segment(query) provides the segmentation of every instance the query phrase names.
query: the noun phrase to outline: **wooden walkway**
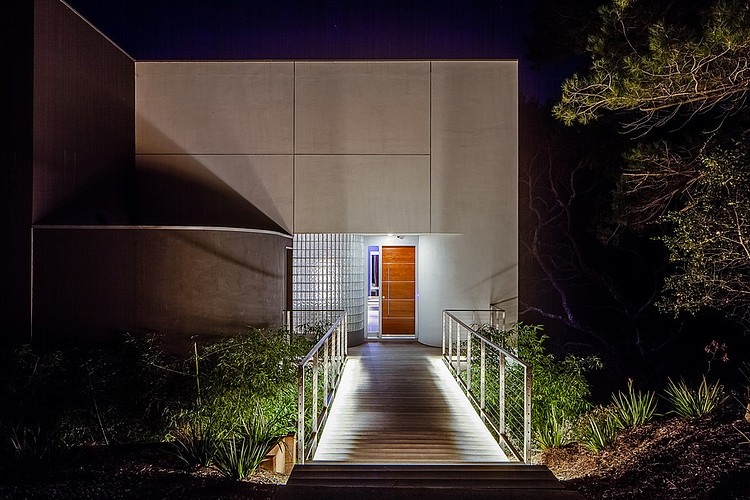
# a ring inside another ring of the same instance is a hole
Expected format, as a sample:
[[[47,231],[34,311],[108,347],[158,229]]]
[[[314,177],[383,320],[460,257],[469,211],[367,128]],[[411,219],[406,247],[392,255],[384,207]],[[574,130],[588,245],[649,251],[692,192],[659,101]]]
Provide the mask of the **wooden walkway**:
[[[507,462],[507,458],[485,427],[441,360],[440,349],[428,347],[415,342],[369,342],[349,349],[349,357],[340,386],[319,443],[313,462],[327,461],[366,464],[418,464]]]

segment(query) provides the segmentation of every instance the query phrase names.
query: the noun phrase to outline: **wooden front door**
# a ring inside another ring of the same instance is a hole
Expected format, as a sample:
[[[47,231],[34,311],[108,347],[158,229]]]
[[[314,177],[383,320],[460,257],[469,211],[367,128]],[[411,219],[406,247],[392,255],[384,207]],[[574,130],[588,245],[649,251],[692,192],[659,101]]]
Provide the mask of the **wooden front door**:
[[[383,246],[381,250],[382,273],[381,278],[382,301],[381,306],[381,330],[383,335],[415,335],[415,246]]]

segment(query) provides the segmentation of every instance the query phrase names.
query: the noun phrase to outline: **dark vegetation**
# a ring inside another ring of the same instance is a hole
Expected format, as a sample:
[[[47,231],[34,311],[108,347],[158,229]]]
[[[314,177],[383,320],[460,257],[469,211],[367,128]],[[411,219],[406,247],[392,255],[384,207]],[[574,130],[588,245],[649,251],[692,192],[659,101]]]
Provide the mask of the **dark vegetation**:
[[[539,66],[569,61],[580,66],[579,76],[568,81],[554,113],[548,103],[520,103],[520,289],[522,321],[532,326],[517,326],[518,354],[533,367],[533,435],[540,459],[572,487],[593,498],[750,498],[750,343],[747,298],[750,281],[748,176],[747,107],[750,16],[746,2],[701,0],[616,0],[566,1],[540,0],[529,47]],[[59,497],[81,497],[90,484],[109,484],[118,496],[133,496],[127,485],[140,481],[155,497],[183,496],[189,483],[193,493],[270,496],[271,487],[238,493],[226,478],[247,477],[267,442],[294,429],[294,386],[292,362],[310,346],[270,332],[253,330],[217,344],[197,346],[195,355],[180,359],[161,350],[153,338],[124,338],[120,344],[103,348],[63,347],[36,349],[25,346],[1,352],[0,475],[9,480],[0,494],[26,496],[22,484],[53,485],[80,480],[80,489],[62,490]]]
[[[161,350],[156,339],[126,336],[118,346],[36,350],[23,346],[3,353],[2,451],[0,497],[97,498],[159,497],[164,498],[270,498],[284,478],[255,470],[272,443],[295,428],[295,364],[317,338],[290,337],[285,330],[251,330],[206,346],[195,345],[193,356],[178,357]],[[533,436],[539,459],[573,487],[595,498],[641,493],[676,499],[682,493],[723,493],[728,498],[746,498],[750,465],[750,365],[745,365],[737,377],[744,382],[730,389],[714,376],[716,363],[722,363],[724,345],[711,343],[705,349],[705,373],[698,381],[666,380],[662,391],[641,391],[631,383],[603,405],[592,404],[590,376],[604,371],[599,358],[568,355],[563,360],[550,353],[541,327],[520,325],[508,332],[484,331],[498,342],[507,344],[533,367]],[[664,489],[676,471],[691,475],[672,481],[678,485]],[[646,475],[649,480],[630,481]]]
[[[37,482],[70,473],[77,461],[91,465],[90,457],[110,453],[101,451],[102,447],[115,450],[138,446],[167,453],[180,463],[185,471],[208,470],[232,479],[242,479],[252,474],[268,451],[279,439],[296,429],[296,368],[298,360],[307,353],[315,339],[300,335],[290,336],[286,330],[249,329],[239,334],[207,345],[195,344],[192,356],[181,357],[165,352],[155,336],[141,338],[127,335],[115,345],[35,348],[25,345],[3,350],[0,362],[0,476],[17,481]]]
[[[562,62],[577,66],[577,74],[570,74],[554,104],[522,102],[520,118],[521,318],[531,324],[544,324],[556,357],[598,355],[605,369],[590,373],[591,407],[570,419],[552,412],[535,434],[545,462],[572,486],[595,498],[750,498],[749,471],[747,364],[750,360],[747,295],[750,278],[748,179],[747,130],[748,117],[746,67],[750,58],[750,8],[745,1],[686,0],[594,0],[590,2],[538,2],[529,53],[541,67]]]

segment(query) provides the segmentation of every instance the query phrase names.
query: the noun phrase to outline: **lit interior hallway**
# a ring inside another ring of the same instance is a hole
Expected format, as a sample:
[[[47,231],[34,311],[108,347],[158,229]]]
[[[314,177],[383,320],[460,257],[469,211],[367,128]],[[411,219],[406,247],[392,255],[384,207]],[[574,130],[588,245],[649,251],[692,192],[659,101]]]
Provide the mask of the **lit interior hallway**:
[[[431,348],[415,342],[392,341],[388,342],[368,342],[349,349],[349,356],[338,392],[331,408],[329,419],[322,433],[314,461],[330,461],[354,463],[410,463],[414,464],[447,463],[508,462],[507,458],[477,415],[442,361],[439,348]]]

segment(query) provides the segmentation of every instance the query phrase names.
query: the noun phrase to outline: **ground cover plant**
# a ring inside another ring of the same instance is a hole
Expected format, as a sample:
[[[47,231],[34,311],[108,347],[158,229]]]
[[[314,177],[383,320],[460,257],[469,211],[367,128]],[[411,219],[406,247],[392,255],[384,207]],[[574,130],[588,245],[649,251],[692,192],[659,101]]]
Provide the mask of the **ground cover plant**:
[[[483,336],[517,356],[530,367],[532,375],[532,433],[535,445],[539,450],[552,446],[561,446],[571,441],[574,423],[592,407],[589,399],[591,392],[587,374],[603,368],[601,361],[597,356],[584,357],[569,355],[561,359],[549,352],[545,343],[548,338],[544,333],[542,326],[517,323],[506,332],[487,324],[472,326]],[[506,407],[522,407],[522,385],[515,391],[508,391]],[[522,374],[513,372],[521,367],[513,364],[506,375],[506,380],[522,380]],[[493,404],[497,388],[488,384],[488,407]],[[474,361],[473,365],[477,370],[480,362]],[[479,376],[473,376],[473,380],[478,380]]]
[[[0,467],[18,474],[40,474],[57,463],[70,457],[70,450],[78,446],[157,440],[162,438],[168,426],[167,416],[187,392],[189,378],[174,368],[174,360],[157,346],[154,336],[134,337],[126,334],[120,341],[108,346],[57,346],[32,349],[29,345],[6,347],[0,353],[0,399],[4,402],[0,407],[0,458]]]
[[[251,474],[276,440],[295,429],[296,409],[296,361],[309,350],[312,341],[281,329],[249,329],[235,336],[202,345],[194,344],[192,356],[176,356],[164,350],[155,335],[142,336],[124,335],[119,342],[106,346],[18,346],[0,351],[0,400],[0,472],[17,477],[37,477],[53,474],[92,446],[142,444],[170,441],[171,452],[188,466],[213,466],[229,477],[240,479]]]
[[[627,390],[613,393],[610,405],[596,407],[579,420],[572,441],[562,446],[550,446],[540,454],[540,460],[569,485],[593,498],[622,498],[645,497],[676,498],[750,498],[750,456],[744,448],[749,444],[750,420],[745,415],[749,381],[733,389],[734,399],[719,380],[710,378],[712,362],[718,359],[728,363],[728,356],[715,357],[711,343],[705,350],[710,357],[706,373],[701,374],[699,383],[692,385],[681,379],[676,382],[669,378],[661,391],[637,391],[629,380]]]

